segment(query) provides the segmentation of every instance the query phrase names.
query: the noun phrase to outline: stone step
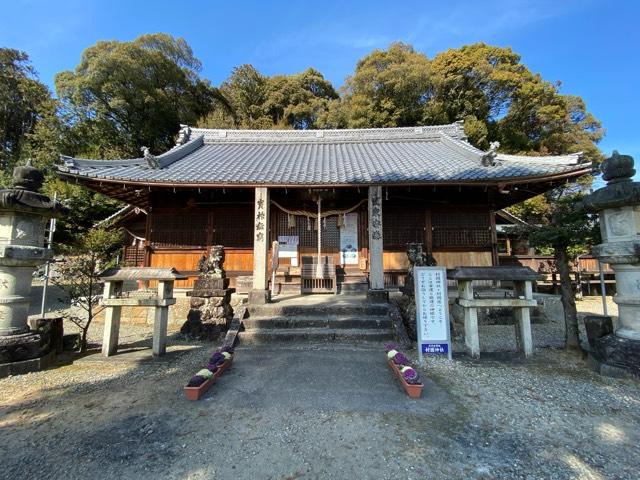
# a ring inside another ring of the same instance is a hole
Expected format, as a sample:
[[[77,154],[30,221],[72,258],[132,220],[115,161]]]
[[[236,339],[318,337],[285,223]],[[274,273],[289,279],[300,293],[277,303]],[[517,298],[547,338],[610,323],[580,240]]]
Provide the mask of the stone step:
[[[338,284],[338,293],[363,293],[367,292],[368,288],[368,283],[352,282],[354,283],[346,283]]]
[[[278,328],[276,329],[251,329],[240,333],[240,341],[253,344],[269,344],[283,342],[348,342],[352,343],[363,342],[382,342],[394,340],[394,332],[390,329],[342,329],[320,328],[294,328],[290,329]]]
[[[327,315],[332,316],[383,316],[388,315],[389,309],[388,304],[372,304],[364,302],[360,304],[340,304],[338,299],[335,303],[330,303],[318,305],[280,305],[277,303],[273,303],[262,305],[248,305],[249,318],[260,317],[301,316],[323,316]]]
[[[243,321],[246,330],[255,329],[275,329],[312,328],[335,329],[385,329],[392,328],[392,322],[389,316],[363,316],[312,315],[308,316],[286,316],[264,317],[250,317]]]

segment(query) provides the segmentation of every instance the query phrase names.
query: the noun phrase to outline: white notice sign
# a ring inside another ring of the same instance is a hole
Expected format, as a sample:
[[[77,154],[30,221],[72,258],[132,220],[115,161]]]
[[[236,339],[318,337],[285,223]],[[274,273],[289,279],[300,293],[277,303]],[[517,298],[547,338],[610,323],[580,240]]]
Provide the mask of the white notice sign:
[[[297,258],[298,251],[299,237],[297,236],[278,236],[279,250],[277,255],[281,258]]]
[[[421,362],[424,354],[446,354],[450,360],[452,356],[451,348],[446,269],[445,267],[414,267],[414,282],[416,306],[418,346],[420,360]]]
[[[356,212],[344,214],[344,224],[340,231],[340,261],[342,265],[358,265],[358,213]]]

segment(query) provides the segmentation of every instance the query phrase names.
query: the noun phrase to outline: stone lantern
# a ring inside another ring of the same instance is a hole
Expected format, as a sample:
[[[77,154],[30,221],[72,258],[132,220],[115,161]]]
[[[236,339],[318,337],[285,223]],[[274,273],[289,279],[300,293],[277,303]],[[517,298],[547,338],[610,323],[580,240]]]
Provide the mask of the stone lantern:
[[[42,185],[44,177],[41,171],[28,165],[16,167],[13,173],[13,188],[0,190],[0,364],[29,360],[42,356],[46,351],[46,341],[39,332],[31,332],[27,322],[29,308],[32,277],[35,268],[52,258],[52,250],[44,247],[45,229],[48,219],[59,215],[63,209],[59,203],[51,201],[49,197],[38,192]]]
[[[614,152],[612,156],[604,161],[602,165],[603,179],[608,182],[606,186],[592,193],[582,202],[588,211],[599,213],[602,238],[603,243],[594,247],[593,253],[601,262],[610,264],[615,273],[617,293],[613,300],[618,304],[619,312],[618,322],[614,333],[598,339],[595,345],[595,353],[599,361],[614,368],[622,368],[640,374],[640,183],[631,180],[635,173],[633,157]]]

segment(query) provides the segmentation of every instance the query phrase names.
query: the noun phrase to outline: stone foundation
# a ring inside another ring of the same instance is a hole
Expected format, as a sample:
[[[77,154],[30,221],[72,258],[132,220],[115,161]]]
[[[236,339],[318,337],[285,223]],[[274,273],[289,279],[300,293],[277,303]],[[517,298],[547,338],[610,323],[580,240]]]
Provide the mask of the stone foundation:
[[[614,373],[617,370],[628,372],[635,377],[640,379],[640,341],[621,337],[614,334],[610,334],[595,340],[595,349],[592,355],[596,361],[600,364],[600,373],[612,376],[622,376]]]
[[[195,281],[193,291],[186,293],[190,298],[190,308],[187,316],[187,320],[181,328],[181,333],[194,336],[208,340],[216,339],[222,333],[228,330],[233,314],[233,309],[231,305],[231,296],[236,290],[232,288],[228,288],[229,278],[217,278],[209,276],[203,276]]]
[[[25,334],[0,337],[0,379],[9,375],[22,374],[41,370],[48,367],[55,359],[56,355],[63,351],[63,337],[62,318],[52,318],[48,319],[38,319],[30,321],[33,330]]]

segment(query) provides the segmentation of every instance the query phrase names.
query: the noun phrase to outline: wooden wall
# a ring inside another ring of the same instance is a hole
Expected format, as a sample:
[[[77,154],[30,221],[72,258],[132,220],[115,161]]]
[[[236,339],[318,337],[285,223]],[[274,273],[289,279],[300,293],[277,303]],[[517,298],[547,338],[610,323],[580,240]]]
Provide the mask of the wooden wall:
[[[450,268],[461,266],[492,266],[492,251],[435,251],[433,255],[438,265]],[[383,268],[386,270],[406,270],[409,265],[408,259],[405,252],[393,252],[385,251],[383,255]]]
[[[151,254],[150,259],[152,267],[175,268],[179,271],[189,276],[189,279],[177,281],[175,285],[178,288],[192,288],[194,279],[198,276],[197,266],[200,259],[207,250],[201,249],[155,249]],[[230,277],[234,277],[240,275],[251,275],[253,268],[253,250],[245,249],[225,249],[225,256],[223,267]]]
[[[253,191],[223,192],[210,193],[157,196],[153,202],[154,206],[147,218],[145,234],[137,229],[135,234],[146,237],[144,263],[156,267],[173,267],[190,276],[189,280],[177,282],[177,287],[191,287],[196,276],[198,261],[210,245],[221,244],[225,246],[224,268],[230,277],[253,274]],[[444,200],[430,200],[414,189],[400,197],[392,192],[383,202],[384,249],[383,266],[386,272],[402,272],[407,270],[406,243],[411,242],[422,242],[426,251],[431,251],[438,264],[446,267],[467,266],[488,266],[496,263],[495,223],[487,205],[478,204],[446,206]],[[274,206],[271,213],[271,240],[277,239],[278,234],[304,236],[306,244],[299,247],[299,256],[317,254],[314,242],[316,231],[308,229],[306,219],[300,220],[300,225],[291,228],[281,210]],[[368,242],[366,203],[358,209],[359,218],[358,237],[361,270],[367,270]],[[335,263],[339,265],[339,231],[336,227],[335,217],[329,217],[323,237],[328,241],[322,252],[333,256]],[[355,204],[366,192],[358,192],[357,198],[345,198],[344,205],[336,204],[337,209]],[[284,258],[281,264],[289,263]]]

